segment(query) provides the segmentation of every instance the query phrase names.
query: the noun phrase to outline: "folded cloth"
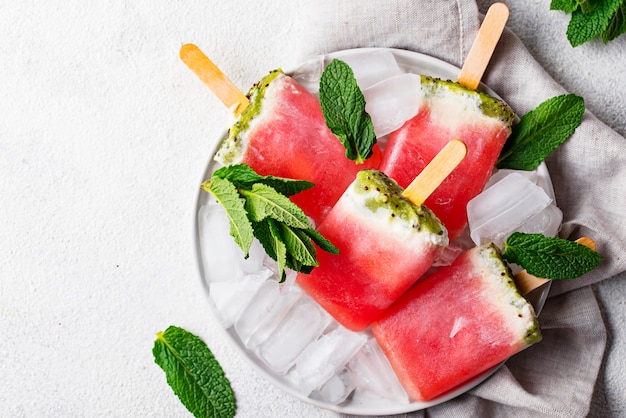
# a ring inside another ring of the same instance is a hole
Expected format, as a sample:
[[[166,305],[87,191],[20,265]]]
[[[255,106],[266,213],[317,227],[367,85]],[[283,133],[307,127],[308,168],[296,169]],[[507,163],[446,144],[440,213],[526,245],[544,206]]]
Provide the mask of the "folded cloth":
[[[591,399],[606,346],[607,337],[601,314],[593,292],[589,285],[626,271],[626,258],[620,255],[626,252],[626,219],[622,213],[626,200],[626,140],[587,112],[574,135],[547,158],[546,162],[554,185],[557,203],[564,215],[561,236],[572,240],[584,236],[593,237],[604,260],[601,266],[580,279],[553,283],[548,300],[540,317],[544,338],[542,342],[513,357],[487,381],[460,397],[415,414],[433,416],[585,416],[589,411]],[[338,50],[361,47],[391,47],[411,50],[433,56],[460,67],[468,53],[482,18],[474,1],[390,0],[379,2],[317,0],[311,3],[309,26],[302,41],[301,59]],[[518,38],[506,29],[483,79],[484,83],[496,92],[521,116],[547,99],[565,93],[564,89],[555,82],[533,58]]]

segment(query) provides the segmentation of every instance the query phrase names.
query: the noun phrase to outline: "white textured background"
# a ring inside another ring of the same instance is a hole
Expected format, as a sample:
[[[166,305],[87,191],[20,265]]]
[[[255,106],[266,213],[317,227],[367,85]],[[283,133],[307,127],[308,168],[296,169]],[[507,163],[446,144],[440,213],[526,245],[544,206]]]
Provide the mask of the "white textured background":
[[[174,323],[204,338],[223,366],[234,387],[240,417],[337,416],[293,399],[271,386],[231,351],[212,319],[196,267],[193,243],[194,203],[211,146],[230,119],[228,112],[178,59],[180,45],[190,41],[200,46],[244,91],[269,69],[296,65],[308,10],[306,0],[174,1],[104,1],[88,5],[78,0],[0,2],[0,195],[2,199],[0,225],[0,417],[134,416],[149,417],[190,416],[165,382],[163,371],[154,364],[151,351],[156,332]],[[597,42],[572,49],[565,38],[566,15],[549,11],[549,0],[508,2],[512,12],[508,27],[518,34],[545,69],[568,90],[584,97],[590,110],[620,133],[626,136],[626,85],[622,76],[626,68],[626,37],[605,46]],[[592,406],[592,417],[626,415],[626,305],[626,275],[621,275],[595,287],[609,327],[609,347]],[[482,10],[490,2],[479,1]]]

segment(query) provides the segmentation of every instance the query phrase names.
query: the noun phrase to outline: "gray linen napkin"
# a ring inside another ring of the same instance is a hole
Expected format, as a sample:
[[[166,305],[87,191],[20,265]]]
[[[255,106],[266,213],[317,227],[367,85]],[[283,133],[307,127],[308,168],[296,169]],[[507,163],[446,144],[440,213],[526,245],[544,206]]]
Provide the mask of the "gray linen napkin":
[[[626,270],[626,258],[620,255],[626,252],[626,221],[621,212],[626,205],[626,191],[623,179],[626,174],[626,140],[587,112],[581,125],[572,137],[546,160],[556,193],[556,200],[564,215],[561,237],[572,239],[587,235],[594,238],[605,259],[600,267],[583,277],[573,281],[554,283],[540,319],[544,338],[542,342],[513,357],[488,380],[464,395],[443,404],[411,414],[411,416],[514,416],[518,417],[555,416],[571,417],[584,416],[589,412],[591,399],[606,345],[607,335],[595,296],[589,285],[613,276]],[[460,67],[470,49],[482,18],[474,1],[388,0],[384,2],[317,0],[311,3],[310,25],[302,42],[302,61],[314,55],[356,47],[393,47],[425,53]],[[505,31],[483,80],[521,116],[548,98],[566,93],[531,56],[519,39],[509,31]]]

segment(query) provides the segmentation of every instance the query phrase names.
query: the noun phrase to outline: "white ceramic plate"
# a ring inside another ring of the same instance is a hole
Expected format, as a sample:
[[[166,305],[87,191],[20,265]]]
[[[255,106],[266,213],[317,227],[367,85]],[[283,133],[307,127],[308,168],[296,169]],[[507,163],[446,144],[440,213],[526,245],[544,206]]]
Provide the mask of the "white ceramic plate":
[[[361,415],[389,415],[405,413],[419,410],[445,402],[464,393],[482,382],[495,372],[501,365],[496,366],[465,383],[456,389],[428,402],[417,402],[403,403],[382,398],[371,396],[367,393],[357,391],[343,403],[338,405],[331,404],[312,399],[298,392],[293,383],[287,377],[276,374],[244,346],[232,327],[224,331],[225,335],[235,349],[260,373],[271,382],[296,398],[323,408],[346,414]],[[460,69],[439,59],[406,50],[387,49],[392,52],[401,68],[408,72],[423,74],[445,79],[455,80]],[[549,290],[549,282],[531,293],[527,297],[535,308],[537,313],[541,311]],[[205,275],[205,268],[201,252],[198,230],[198,221],[196,216],[196,231],[195,240],[198,264],[202,279],[208,294],[210,280]],[[355,54],[376,50],[378,48],[362,48],[335,52],[325,56],[326,61],[336,58],[341,58]],[[210,178],[212,172],[219,167],[213,159],[223,135],[218,140],[214,149],[209,153],[210,159],[203,180]],[[201,191],[198,196],[196,207],[196,214],[202,206],[209,202],[209,194]],[[538,169],[539,175],[543,182],[551,185],[548,171],[543,163]],[[482,83],[478,90],[484,91],[493,96],[498,96]]]

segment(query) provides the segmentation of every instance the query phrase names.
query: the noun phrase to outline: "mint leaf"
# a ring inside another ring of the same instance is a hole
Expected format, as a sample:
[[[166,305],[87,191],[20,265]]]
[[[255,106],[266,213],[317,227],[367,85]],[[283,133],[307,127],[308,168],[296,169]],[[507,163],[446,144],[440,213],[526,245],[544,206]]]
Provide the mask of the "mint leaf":
[[[275,240],[269,228],[269,223],[270,219],[266,219],[260,222],[252,222],[253,229],[254,231],[254,235],[259,241],[262,245],[267,255],[272,259],[277,260],[277,250]]]
[[[262,245],[267,255],[276,261],[280,251],[277,241],[280,241],[282,244],[282,240],[272,234],[269,224],[272,220],[268,218],[260,222],[253,222],[252,224],[254,231],[254,235],[259,241]]]
[[[280,277],[280,282],[282,282],[286,279],[285,268],[287,265],[287,247],[283,241],[284,239],[281,234],[279,225],[272,219],[268,219],[267,224],[273,241],[272,243],[276,256],[275,260],[277,261],[279,277]],[[294,266],[290,265],[292,268]]]
[[[300,271],[289,262],[289,254],[287,253],[287,249],[283,241],[284,240],[277,225],[276,221],[270,218],[267,218],[260,222],[254,222],[253,224],[255,235],[263,247],[267,255],[277,262],[278,271],[281,283],[286,279],[285,267],[289,267],[296,271]]]
[[[626,0],[620,6],[617,11],[610,20],[608,25],[605,31],[601,35],[602,40],[605,44],[621,35],[621,34],[626,33]]]
[[[610,22],[614,15],[620,7],[624,0],[604,0],[590,12],[586,13],[581,9],[576,10],[572,13],[570,22],[566,33],[571,45],[575,47],[589,41],[604,32],[608,27]]]
[[[228,180],[232,183],[236,184],[240,187],[246,184],[253,184],[261,180],[264,177],[257,173],[249,166],[245,164],[233,164],[224,166],[218,169],[213,173],[213,177],[217,177]]]
[[[280,193],[278,189],[293,192],[309,188],[312,183],[270,176],[261,176],[248,166],[241,164],[221,168],[215,171],[210,179],[201,184],[201,188],[215,196],[216,199],[225,209],[230,221],[231,234],[247,256],[254,237],[259,240],[268,256],[277,261],[281,280],[285,279],[286,275],[284,269],[287,267],[302,273],[310,273],[313,267],[318,265],[313,241],[324,251],[338,253],[338,249],[313,229],[309,220],[301,208],[292,202],[285,193]]]
[[[223,418],[234,417],[236,408],[234,395],[230,384],[221,367],[205,343],[198,337],[181,328],[170,326],[163,332],[158,333],[152,350],[155,362],[165,371],[167,382],[183,404],[195,417],[218,417]]]
[[[334,254],[338,254],[339,250],[328,240],[324,237],[318,232],[312,228],[309,228],[303,231],[313,240],[313,242],[316,244],[323,250],[330,253]]]
[[[273,188],[279,193],[288,197],[315,186],[312,182],[301,180],[283,178],[271,176],[262,176],[256,173],[250,166],[243,164],[235,164],[222,167],[214,172],[213,176],[228,180],[233,183],[235,187],[249,189],[256,183],[260,183],[265,184]]]
[[[523,170],[533,170],[553,151],[573,134],[576,128],[580,125],[585,109],[583,99],[573,93],[554,97],[540,104],[537,108],[523,116],[518,124],[514,125],[512,133],[505,144],[496,164],[497,168],[505,168]]]
[[[540,234],[527,234],[514,232],[504,244],[503,258],[510,262],[521,265],[529,273],[538,277],[550,279],[571,279],[579,277],[592,270],[600,264],[602,257],[599,253],[581,244],[560,238],[546,237]]]
[[[253,230],[244,206],[244,201],[240,196],[237,190],[232,183],[227,180],[214,176],[208,181],[204,182],[201,186],[202,189],[212,194],[225,210],[230,222],[230,234],[234,237],[235,241],[243,251],[246,258],[248,257],[249,250],[253,240]]]
[[[281,178],[272,176],[266,176],[259,182],[275,189],[279,193],[284,195],[288,197],[292,196],[302,191],[312,188],[315,184],[309,181],[301,180]]]
[[[299,229],[291,228],[281,223],[280,228],[280,232],[286,246],[287,250],[293,259],[303,266],[310,266],[314,267],[318,265],[315,255],[315,250],[308,235],[303,231]]]
[[[320,82],[320,101],[326,124],[342,143],[346,149],[346,156],[358,164],[362,163],[372,155],[372,148],[376,142],[376,138],[373,125],[370,117],[365,110],[365,99],[357,83],[352,70],[345,62],[334,58],[329,65],[323,71]]]
[[[604,0],[577,0],[577,2],[580,6],[581,11],[586,14],[593,12],[603,1]]]
[[[568,14],[572,12],[577,9],[579,5],[576,0],[552,0],[550,6],[550,10],[560,10]]]
[[[313,267],[318,265],[316,258],[314,249],[301,234],[303,233],[310,236],[315,236],[314,241],[326,242],[326,245],[319,247],[324,250],[335,254],[339,253],[336,247],[335,247],[319,233],[311,228],[307,229],[294,229],[278,223],[270,217],[261,222],[253,223],[255,234],[263,246],[268,256],[277,261],[281,282],[285,280],[286,276],[284,268],[287,267],[293,270],[309,274]]]
[[[240,190],[241,195],[246,199],[245,207],[251,220],[258,222],[268,217],[296,228],[308,228],[310,225],[309,220],[301,209],[285,196],[280,194],[272,188],[264,184],[257,183],[252,186],[250,190]]]
[[[560,10],[571,15],[570,21],[567,31],[567,37],[571,45],[575,47],[591,40],[599,35],[605,44],[623,34],[626,33],[626,0],[552,0],[550,6],[550,10]]]
[[[308,274],[312,271],[315,266],[308,266],[304,265],[299,261],[288,255],[287,264],[288,266],[292,266],[294,267],[290,267],[294,270],[299,271],[305,274]]]

